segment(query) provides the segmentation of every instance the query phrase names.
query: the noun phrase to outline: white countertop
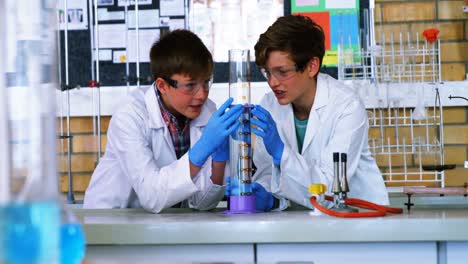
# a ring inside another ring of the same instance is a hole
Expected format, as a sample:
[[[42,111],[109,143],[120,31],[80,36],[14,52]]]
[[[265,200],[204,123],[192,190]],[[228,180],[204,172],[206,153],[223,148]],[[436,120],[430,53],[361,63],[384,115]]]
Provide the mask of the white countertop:
[[[158,214],[148,213],[141,209],[113,209],[95,210],[73,209],[79,220],[84,224],[88,245],[137,244],[169,245],[174,244],[225,244],[248,243],[279,243],[362,242],[463,241],[468,241],[468,209],[437,209],[415,208],[409,213],[405,210],[403,214],[374,218],[360,218],[348,219],[332,217],[327,215],[315,216],[309,215],[309,211],[292,211],[261,213],[248,215],[225,215],[222,208],[212,212],[200,212],[187,209],[170,209]]]

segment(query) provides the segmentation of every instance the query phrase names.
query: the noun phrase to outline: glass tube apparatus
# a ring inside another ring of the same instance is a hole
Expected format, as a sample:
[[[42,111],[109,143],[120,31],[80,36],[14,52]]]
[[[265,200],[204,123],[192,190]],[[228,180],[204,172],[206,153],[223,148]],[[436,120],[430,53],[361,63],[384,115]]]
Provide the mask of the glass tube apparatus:
[[[31,0],[2,0],[0,4],[0,57],[4,60],[0,67],[0,128],[0,157],[1,161],[0,176],[0,263],[31,263],[38,264],[59,262],[59,231],[60,226],[59,199],[56,154],[56,114],[55,110],[57,82],[56,39],[56,11],[55,1]]]
[[[240,120],[241,124],[231,137],[230,142],[231,180],[231,195],[229,198],[229,210],[233,213],[251,213],[255,212],[255,198],[251,188],[253,168],[252,163],[251,131],[250,124],[251,109],[250,98],[250,55],[249,50],[229,50],[229,94],[234,100],[233,104],[242,104],[243,108]]]

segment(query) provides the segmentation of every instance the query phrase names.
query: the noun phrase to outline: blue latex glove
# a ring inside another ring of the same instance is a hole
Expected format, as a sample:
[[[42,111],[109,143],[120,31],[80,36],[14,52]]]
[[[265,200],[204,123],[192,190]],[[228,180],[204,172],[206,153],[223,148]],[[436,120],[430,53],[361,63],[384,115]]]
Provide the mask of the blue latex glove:
[[[212,155],[212,160],[216,162],[221,162],[229,160],[230,155],[229,150],[229,137],[227,137],[223,142],[216,150]]]
[[[256,182],[255,181],[252,185],[252,189],[255,195],[256,201],[256,210],[261,211],[270,211],[272,208],[274,203],[274,199],[272,193],[265,190],[265,188],[260,184]]]
[[[240,194],[239,183],[237,179],[233,179],[233,181],[229,175],[226,179],[227,184],[225,190],[225,196],[230,197],[228,196],[234,195],[239,196]]]
[[[250,119],[251,123],[257,126],[257,128],[252,128],[252,132],[259,136],[263,138],[264,145],[267,151],[272,157],[274,165],[280,165],[281,160],[284,148],[284,144],[280,137],[278,133],[277,127],[275,122],[268,111],[259,105],[255,105],[254,109],[252,111],[252,115],[256,117]]]
[[[230,97],[212,116],[205,127],[202,135],[195,145],[189,150],[189,159],[191,163],[197,166],[202,166],[210,155],[212,155],[228,138],[230,134],[238,128],[240,124],[238,120],[241,114],[242,106],[238,105],[233,106],[230,110],[226,111],[233,101]]]

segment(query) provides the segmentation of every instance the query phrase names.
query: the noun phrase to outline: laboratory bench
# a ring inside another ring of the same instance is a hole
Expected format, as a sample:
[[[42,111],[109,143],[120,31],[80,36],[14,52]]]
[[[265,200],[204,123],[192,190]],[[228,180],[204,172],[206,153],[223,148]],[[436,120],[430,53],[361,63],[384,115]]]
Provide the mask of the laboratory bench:
[[[166,261],[170,263],[191,262],[266,263],[336,263],[344,261],[348,263],[403,263],[448,264],[468,263],[468,198],[460,196],[451,198],[456,201],[450,206],[442,206],[442,201],[446,202],[448,198],[434,197],[415,197],[412,201],[416,204],[409,212],[405,209],[403,214],[372,218],[338,218],[325,215],[311,215],[309,210],[295,208],[281,212],[273,212],[244,215],[231,215],[223,213],[225,209],[220,208],[207,212],[202,212],[189,209],[168,209],[159,214],[148,213],[141,209],[105,209],[89,210],[73,207],[73,211],[83,224],[87,240],[87,260],[94,261],[105,260],[111,257],[120,261]],[[392,205],[405,201],[405,196],[392,197]]]

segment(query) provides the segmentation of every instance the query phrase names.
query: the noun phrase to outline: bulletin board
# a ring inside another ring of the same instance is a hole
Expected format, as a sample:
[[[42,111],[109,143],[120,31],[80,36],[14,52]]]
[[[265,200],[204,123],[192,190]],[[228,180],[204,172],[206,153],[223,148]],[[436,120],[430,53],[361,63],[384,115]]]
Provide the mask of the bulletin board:
[[[96,27],[95,22],[96,17],[94,8],[89,7],[94,4],[95,0],[68,0],[65,13],[64,0],[60,0],[58,4],[58,12],[60,31],[60,45],[61,81],[63,89],[81,87],[88,87],[90,80],[97,81],[97,64],[93,60],[92,47],[97,47],[97,38],[99,42],[99,49],[94,51],[94,58],[99,57],[99,82],[101,86],[122,86],[128,83],[134,86],[137,82],[136,51],[136,25],[134,0],[97,0],[98,9],[97,13],[98,21],[98,38],[93,33]],[[140,84],[148,84],[152,82],[149,61],[149,50],[152,44],[164,33],[174,29],[186,27],[186,0],[138,0],[139,20],[138,24],[140,64],[139,62]],[[68,54],[68,71],[65,62],[66,54]],[[68,45],[65,45],[65,35],[67,35]],[[68,85],[65,79],[68,72]],[[126,61],[128,61],[128,74],[127,67]]]
[[[133,31],[132,24],[135,19],[131,14],[135,12],[134,0],[130,0],[125,12],[125,0],[97,0],[100,43],[99,54],[99,81],[102,86],[124,86],[128,83],[134,86],[137,82],[137,70],[135,56],[124,56],[127,49],[132,49],[135,55],[135,33],[130,33],[127,37],[129,47],[125,47],[122,43],[127,31]],[[94,20],[90,22],[89,17],[95,18],[94,9],[90,7],[90,3],[94,5],[94,0],[68,0],[67,16],[63,6],[64,0],[59,0],[60,44],[61,83],[66,84],[66,73],[68,72],[68,88],[73,88],[79,86],[88,88],[90,80],[96,80],[96,64],[93,65],[92,56],[91,33],[94,28]],[[177,28],[188,28],[189,11],[190,7],[190,0],[139,0],[139,32],[145,41],[140,46],[140,57],[148,59],[149,55],[150,42],[157,40],[164,33]],[[311,13],[325,9],[328,1],[350,1],[348,0],[284,0],[284,14],[288,15],[296,13]],[[332,62],[337,41],[334,37],[338,34],[329,31],[327,41],[329,49],[325,63],[321,70],[335,77],[337,76],[337,69]],[[227,62],[215,62],[214,75],[214,82],[228,82],[229,74],[229,67]],[[140,84],[144,85],[152,82],[149,62],[142,59],[139,64]],[[255,64],[251,61],[251,78],[252,82],[266,81]],[[362,10],[369,7],[369,0],[360,1],[352,0],[357,5],[351,10]],[[68,45],[65,49],[65,19],[69,20],[67,33]],[[336,19],[329,22],[330,28],[334,28],[334,23],[342,24],[341,20]],[[68,71],[65,66],[65,50],[67,50],[68,58]],[[128,60],[128,74],[124,59]],[[125,23],[125,14],[129,19]],[[363,23],[360,19],[357,23]],[[357,40],[353,38],[353,44]],[[92,10],[93,14],[88,13]]]

